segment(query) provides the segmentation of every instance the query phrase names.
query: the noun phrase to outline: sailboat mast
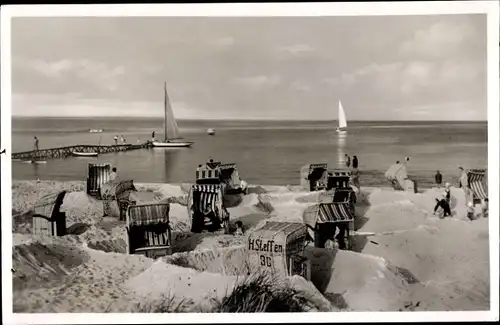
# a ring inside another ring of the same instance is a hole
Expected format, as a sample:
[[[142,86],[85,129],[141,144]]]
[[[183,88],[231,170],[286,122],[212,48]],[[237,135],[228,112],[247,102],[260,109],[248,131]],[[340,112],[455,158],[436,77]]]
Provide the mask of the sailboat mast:
[[[167,89],[166,82],[164,82],[164,131],[165,143],[168,139],[167,132],[167,96]]]

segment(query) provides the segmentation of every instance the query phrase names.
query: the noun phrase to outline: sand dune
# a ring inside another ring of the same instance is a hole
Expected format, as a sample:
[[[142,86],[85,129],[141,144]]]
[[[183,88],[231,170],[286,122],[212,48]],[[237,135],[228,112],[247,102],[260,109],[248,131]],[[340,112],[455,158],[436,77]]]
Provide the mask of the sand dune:
[[[14,182],[13,187],[13,226],[14,312],[76,312],[133,311],[137,303],[154,302],[171,295],[178,301],[189,301],[192,311],[210,308],[210,298],[221,299],[240,281],[253,272],[246,262],[246,237],[212,233],[190,234],[187,210],[184,202],[189,185],[138,184],[137,189],[151,191],[165,199],[175,197],[170,213],[174,242],[174,254],[155,261],[139,255],[126,255],[126,235],[124,222],[103,216],[102,203],[85,195],[83,182]],[[354,251],[329,250],[306,247],[305,255],[314,262],[311,283],[295,276],[287,280],[293,287],[314,297],[315,310],[391,311],[404,310],[485,310],[489,308],[489,279],[488,222],[483,217],[470,222],[465,215],[465,197],[460,189],[452,188],[454,217],[443,219],[433,216],[434,199],[440,191],[433,189],[415,194],[376,188],[363,188],[356,207],[358,235],[354,237]],[[243,221],[247,234],[269,220],[302,222],[302,211],[316,202],[317,194],[300,191],[299,187],[254,186],[255,192],[247,195],[239,205],[229,209],[232,221]],[[66,211],[69,234],[58,239],[31,235],[30,214],[17,214],[29,211],[40,196],[63,189],[69,190],[61,210]]]

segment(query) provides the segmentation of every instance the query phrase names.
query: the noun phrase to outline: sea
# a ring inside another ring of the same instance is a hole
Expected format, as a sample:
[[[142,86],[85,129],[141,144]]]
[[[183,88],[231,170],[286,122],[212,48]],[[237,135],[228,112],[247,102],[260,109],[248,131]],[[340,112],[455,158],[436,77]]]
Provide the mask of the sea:
[[[141,149],[100,155],[96,158],[71,157],[58,159],[47,159],[47,164],[29,164],[18,161],[12,161],[13,180],[54,180],[61,181],[86,180],[88,163],[109,163],[116,167],[121,179],[132,179],[138,183],[194,183],[196,167],[210,159],[227,163],[236,163],[241,177],[250,184],[273,185],[300,185],[300,167],[312,163],[327,163],[331,170],[345,167],[344,155],[358,156],[361,186],[390,186],[383,175],[391,164],[410,156],[408,173],[417,183],[420,188],[432,187],[437,169],[443,174],[443,182],[457,182],[459,174],[458,167],[471,168],[487,168],[487,122],[369,121],[349,122],[348,134],[342,135],[335,132],[335,121],[274,121],[178,120],[181,135],[186,139],[195,142],[191,148],[166,149],[162,148]],[[115,135],[133,144],[151,139],[151,134],[155,130],[157,140],[163,138],[163,118],[26,118],[12,119],[12,153],[33,150],[33,137],[38,136],[40,149],[85,144],[111,145]],[[216,133],[213,137],[206,133],[207,128],[214,128]],[[89,129],[102,129],[103,133],[90,133]]]

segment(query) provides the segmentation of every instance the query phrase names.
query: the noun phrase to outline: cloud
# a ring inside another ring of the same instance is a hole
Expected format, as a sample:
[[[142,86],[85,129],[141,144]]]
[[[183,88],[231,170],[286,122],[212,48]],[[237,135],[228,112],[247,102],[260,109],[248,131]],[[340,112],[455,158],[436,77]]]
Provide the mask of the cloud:
[[[68,80],[75,78],[94,84],[103,89],[114,91],[118,88],[119,80],[125,73],[125,68],[122,66],[110,66],[106,63],[84,59],[67,59],[56,61],[48,61],[37,59],[34,60],[24,60],[21,62],[17,62],[16,68],[22,65],[24,69],[30,69],[38,73],[47,78],[54,79]]]
[[[416,30],[410,39],[401,44],[399,49],[399,53],[405,55],[413,55],[418,54],[430,57],[444,57],[453,54],[460,54],[461,47],[470,45],[470,41],[477,37],[472,25],[467,22],[440,21],[425,29]]]
[[[222,48],[226,48],[231,47],[234,43],[235,42],[234,38],[230,37],[221,37],[223,38],[219,38],[212,41],[212,44],[216,45],[218,47]]]
[[[273,87],[278,85],[282,82],[280,77],[276,75],[271,76],[259,75],[261,76],[247,77],[234,79],[236,83],[241,85],[253,87],[259,87],[268,86]]]
[[[12,115],[15,116],[129,116],[152,117],[163,117],[163,103],[150,101],[127,101],[111,99],[96,99],[82,98],[82,93],[67,93],[55,95],[43,94],[24,94],[14,93],[12,97]],[[174,108],[176,118],[189,118],[195,116],[206,117],[210,117],[209,113],[200,108],[194,107],[187,103],[182,101],[172,101],[172,107]]]
[[[295,45],[286,46],[279,48],[279,51],[289,53],[296,56],[301,54],[313,52],[316,50],[307,44],[293,44]]]
[[[297,80],[293,82],[290,87],[295,90],[302,91],[309,91],[312,89],[309,86],[304,83],[300,81]]]

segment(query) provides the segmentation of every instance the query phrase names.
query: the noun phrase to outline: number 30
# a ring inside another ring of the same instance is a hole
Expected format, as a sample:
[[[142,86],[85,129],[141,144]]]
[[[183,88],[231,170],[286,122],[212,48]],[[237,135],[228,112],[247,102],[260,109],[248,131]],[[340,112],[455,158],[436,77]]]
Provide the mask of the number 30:
[[[267,257],[263,255],[260,255],[260,262],[261,266],[265,266],[270,267],[272,266],[271,259],[270,257]]]

